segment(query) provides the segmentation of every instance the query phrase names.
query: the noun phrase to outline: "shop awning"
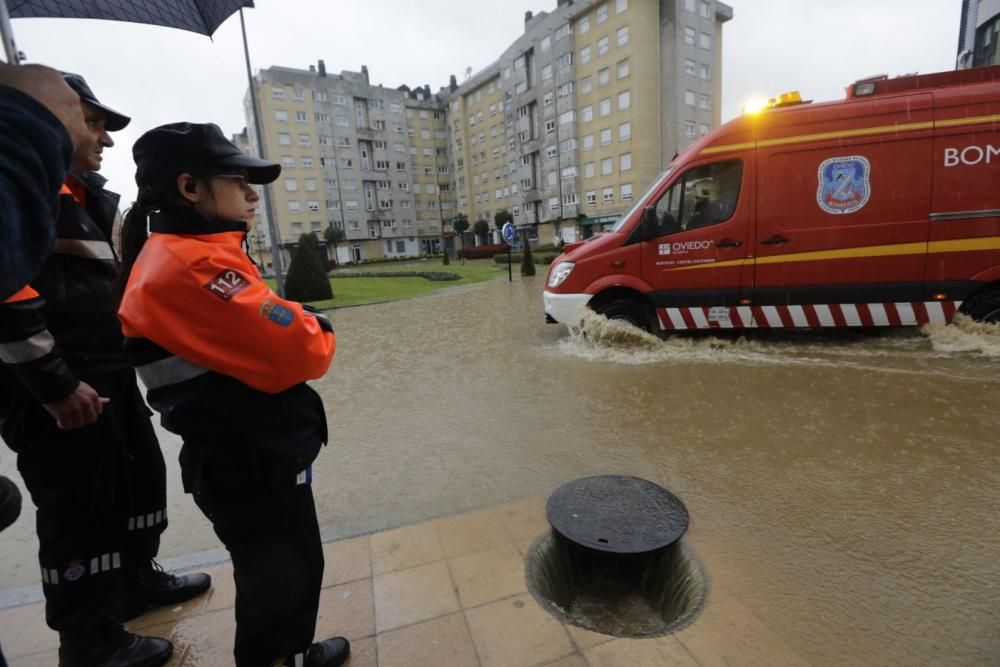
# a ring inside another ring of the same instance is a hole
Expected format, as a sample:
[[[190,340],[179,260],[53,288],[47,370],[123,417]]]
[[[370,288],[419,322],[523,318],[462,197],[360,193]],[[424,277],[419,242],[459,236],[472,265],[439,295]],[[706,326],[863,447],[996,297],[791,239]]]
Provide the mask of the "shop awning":
[[[622,214],[611,214],[613,215],[608,215],[585,217],[578,222],[582,226],[601,225],[612,224],[618,221]]]

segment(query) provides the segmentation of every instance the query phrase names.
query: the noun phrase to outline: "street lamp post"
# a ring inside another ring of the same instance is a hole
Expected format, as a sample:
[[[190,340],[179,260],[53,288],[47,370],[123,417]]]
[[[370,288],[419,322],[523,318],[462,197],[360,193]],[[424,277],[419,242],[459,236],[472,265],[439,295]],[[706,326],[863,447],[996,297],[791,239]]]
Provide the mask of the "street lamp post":
[[[272,259],[277,294],[283,297],[284,291],[280,236],[272,200],[270,185],[264,184],[261,190],[269,233]],[[257,147],[260,159],[267,159],[266,140],[263,134],[260,118],[261,109],[259,105],[249,55],[242,7],[239,11],[246,67],[253,113],[254,131],[257,141]]]
[[[266,269],[263,256],[263,248],[264,234],[260,229],[255,229],[252,233],[252,237],[258,256],[258,261],[262,269]]]

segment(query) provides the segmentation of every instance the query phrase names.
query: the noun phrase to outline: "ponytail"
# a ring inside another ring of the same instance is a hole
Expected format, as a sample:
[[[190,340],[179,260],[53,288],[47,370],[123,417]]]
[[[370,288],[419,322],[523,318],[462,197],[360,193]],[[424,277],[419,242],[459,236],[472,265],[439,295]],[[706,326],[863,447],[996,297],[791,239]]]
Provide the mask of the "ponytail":
[[[119,245],[121,262],[115,284],[116,297],[120,302],[129,278],[132,268],[148,237],[147,225],[149,216],[156,207],[150,200],[150,188],[144,188],[139,191],[137,199],[126,213],[121,227]]]
[[[115,284],[115,291],[118,301],[120,302],[133,267],[148,237],[148,219],[152,213],[166,207],[181,205],[183,201],[177,194],[175,176],[171,174],[162,174],[147,183],[140,184],[136,200],[126,213],[121,227],[119,243],[121,261]]]

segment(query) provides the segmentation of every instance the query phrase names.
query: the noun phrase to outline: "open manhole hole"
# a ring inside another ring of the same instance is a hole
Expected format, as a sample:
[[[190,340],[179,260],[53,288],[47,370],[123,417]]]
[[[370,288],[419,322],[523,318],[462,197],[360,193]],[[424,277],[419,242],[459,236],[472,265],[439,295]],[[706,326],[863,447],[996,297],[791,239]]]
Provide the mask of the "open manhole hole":
[[[624,637],[659,636],[689,623],[702,608],[706,590],[704,573],[694,554],[678,540],[688,526],[687,510],[678,498],[662,487],[635,477],[604,475],[576,480],[559,488],[548,500],[547,515],[553,531],[537,540],[527,557],[526,572],[529,590],[549,612],[575,625],[610,635]]]

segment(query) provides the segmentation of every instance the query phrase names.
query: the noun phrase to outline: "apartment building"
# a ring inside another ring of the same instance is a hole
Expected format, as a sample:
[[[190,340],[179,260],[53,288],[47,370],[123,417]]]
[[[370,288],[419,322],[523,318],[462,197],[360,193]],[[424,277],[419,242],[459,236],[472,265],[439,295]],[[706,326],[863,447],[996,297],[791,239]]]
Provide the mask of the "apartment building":
[[[507,166],[508,144],[503,88],[500,84],[498,64],[494,64],[479,73],[454,91],[442,91],[443,97],[451,99],[449,110],[450,144],[450,159],[454,168],[457,212],[467,215],[470,221],[489,219],[493,211],[505,208],[510,194],[510,179]]]
[[[442,221],[449,221],[455,214],[452,177],[452,168],[448,154],[448,139],[445,107],[439,99],[431,95],[430,86],[426,85],[422,89],[410,90],[405,85],[399,89],[407,95],[405,106],[409,155],[411,160],[412,189],[412,201],[416,235],[420,242],[419,252],[410,252],[411,248],[407,247],[405,253],[397,240],[396,252],[392,253],[387,250],[386,254],[424,254],[441,252]]]
[[[345,241],[338,245],[338,262],[359,261],[368,258],[417,255],[440,250],[443,217],[453,209],[451,167],[447,159],[446,115],[440,102],[431,95],[429,87],[393,89],[371,84],[367,68],[328,75],[323,60],[305,70],[274,66],[260,71],[253,79],[259,102],[262,139],[249,132],[249,142],[254,148],[262,144],[267,158],[282,164],[282,175],[271,188],[278,241],[287,268],[291,250],[303,233],[314,232],[322,239],[327,226],[344,230]],[[263,246],[271,247],[265,224],[260,224]],[[252,119],[249,92],[244,101],[247,117]]]
[[[1000,40],[1000,0],[962,0],[961,17],[956,68],[959,69],[1000,64],[1000,49],[997,44]]]
[[[707,0],[560,0],[554,12],[526,13],[524,31],[495,62],[455,88],[438,94],[448,104],[451,158],[454,166],[456,206],[472,220],[491,220],[498,210],[509,209],[517,225],[548,225],[548,231],[539,233],[542,241],[574,238],[578,226],[585,237],[603,225],[612,224],[677,153],[720,123],[722,24],[732,18],[732,9],[723,3]]]
[[[283,164],[282,178],[273,186],[275,218],[285,256],[303,232],[321,232],[329,225],[344,229],[346,240],[338,250],[340,262],[387,256],[405,256],[439,251],[448,222],[459,213],[492,223],[496,213],[505,209],[540,242],[589,236],[624,213],[673,156],[720,123],[722,26],[734,16],[731,7],[715,0],[559,0],[553,12],[526,13],[523,33],[488,67],[432,94],[429,86],[388,88],[371,84],[367,69],[328,74],[322,61],[306,70],[272,66],[255,76],[266,156]],[[244,99],[249,119],[249,94]]]

